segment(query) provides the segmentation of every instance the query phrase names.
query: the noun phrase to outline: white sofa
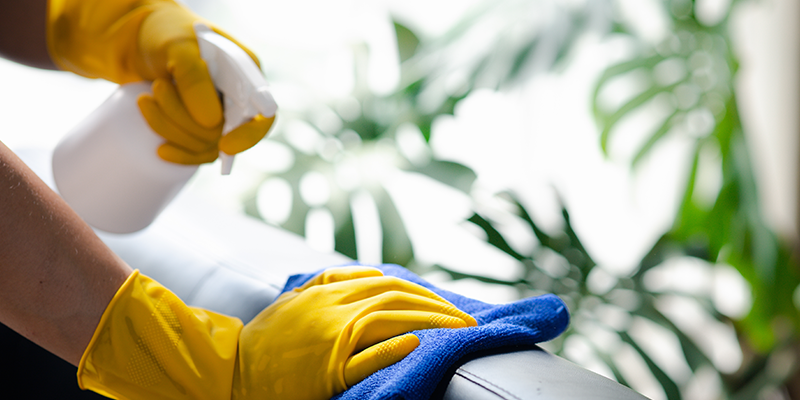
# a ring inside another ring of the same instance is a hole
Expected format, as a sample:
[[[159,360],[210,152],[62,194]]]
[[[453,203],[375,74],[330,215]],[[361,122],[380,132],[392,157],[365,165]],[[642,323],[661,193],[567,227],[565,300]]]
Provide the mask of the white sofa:
[[[236,316],[247,322],[274,300],[288,276],[346,263],[351,260],[340,254],[326,254],[311,250],[301,237],[243,216],[227,213],[196,198],[182,193],[149,228],[135,234],[117,235],[98,232],[101,238],[130,265],[164,284],[189,304]],[[446,399],[510,399],[573,400],[594,399],[641,400],[643,396],[613,381],[584,369],[538,348],[530,348],[478,356],[455,367],[451,379],[442,385],[436,396]],[[40,149],[23,149],[16,151],[47,183],[53,186],[48,151]]]

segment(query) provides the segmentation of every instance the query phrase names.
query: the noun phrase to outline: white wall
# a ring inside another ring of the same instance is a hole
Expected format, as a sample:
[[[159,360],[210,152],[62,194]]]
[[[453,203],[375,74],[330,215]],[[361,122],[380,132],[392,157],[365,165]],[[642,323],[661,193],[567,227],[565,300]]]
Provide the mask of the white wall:
[[[741,69],[738,89],[742,118],[756,166],[756,176],[759,183],[764,212],[768,220],[776,230],[789,237],[796,239],[798,230],[798,161],[800,125],[800,45],[800,2],[793,0],[762,0],[743,5],[735,16],[735,34],[741,57]]]

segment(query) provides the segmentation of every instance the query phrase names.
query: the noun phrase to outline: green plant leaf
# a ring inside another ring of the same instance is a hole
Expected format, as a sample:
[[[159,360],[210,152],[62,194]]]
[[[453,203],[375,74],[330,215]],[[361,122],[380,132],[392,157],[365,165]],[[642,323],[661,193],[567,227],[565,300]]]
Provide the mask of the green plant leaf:
[[[335,251],[344,255],[352,259],[357,259],[358,255],[356,243],[355,228],[352,213],[349,209],[344,212],[334,213],[335,233],[334,239],[335,241]]]
[[[684,81],[680,81],[666,86],[653,86],[648,88],[628,101],[615,111],[609,115],[602,117],[601,147],[604,152],[608,154],[608,145],[611,135],[612,130],[624,117],[628,115],[634,110],[644,105],[662,93],[669,93]]]
[[[636,58],[613,65],[605,69],[596,83],[592,97],[592,108],[595,119],[602,120],[605,113],[601,111],[602,107],[599,101],[599,95],[601,91],[610,80],[621,75],[640,69],[650,70],[666,58],[660,55],[655,55],[644,58]]]
[[[468,220],[482,229],[487,235],[487,242],[507,254],[519,261],[523,261],[526,257],[522,255],[513,249],[498,230],[493,227],[491,223],[475,212]]]
[[[678,339],[682,349],[683,355],[692,371],[697,372],[701,367],[713,365],[711,361],[692,339],[690,338],[667,317],[662,314],[653,304],[652,297],[648,296],[644,296],[643,303],[639,310],[637,310],[637,314],[650,320],[664,327],[675,335]]]
[[[443,266],[439,264],[436,264],[432,267],[436,270],[442,271],[448,274],[454,280],[469,279],[473,279],[484,283],[500,285],[511,286],[524,283],[523,281],[512,281],[497,279],[476,274],[472,274],[460,272],[454,269]]]
[[[434,159],[422,166],[412,166],[409,171],[420,173],[429,177],[437,181],[466,193],[469,193],[477,176],[473,170],[462,164],[450,161],[436,160]]]
[[[404,265],[408,265],[414,257],[412,244],[407,232],[401,216],[388,192],[381,187],[374,187],[370,191],[374,199],[379,212],[382,234],[382,252],[383,262]]]
[[[626,332],[618,332],[622,341],[633,347],[636,352],[640,355],[645,362],[649,370],[661,386],[669,400],[678,400],[682,399],[680,389],[676,383],[655,363],[647,352]]]
[[[639,150],[634,157],[631,163],[634,168],[638,166],[641,161],[651,150],[656,143],[670,132],[673,127],[684,117],[684,114],[676,110],[669,116],[665,119],[663,124],[649,137],[647,141]]]
[[[404,25],[396,21],[393,21],[397,42],[400,61],[403,62],[409,59],[416,53],[420,43],[420,41],[416,34]]]

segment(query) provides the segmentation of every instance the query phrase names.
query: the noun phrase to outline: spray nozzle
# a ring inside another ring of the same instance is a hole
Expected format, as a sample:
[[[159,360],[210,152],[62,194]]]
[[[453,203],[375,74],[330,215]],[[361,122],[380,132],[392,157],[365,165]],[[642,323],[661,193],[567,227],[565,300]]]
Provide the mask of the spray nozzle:
[[[200,50],[201,56],[206,63],[212,79],[218,91],[222,93],[225,122],[223,128],[223,135],[259,114],[268,117],[274,116],[277,109],[277,105],[269,90],[266,82],[257,65],[243,49],[228,39],[218,34],[202,23],[195,23],[194,28]],[[229,175],[234,157],[220,152],[220,157],[222,161],[222,174]]]

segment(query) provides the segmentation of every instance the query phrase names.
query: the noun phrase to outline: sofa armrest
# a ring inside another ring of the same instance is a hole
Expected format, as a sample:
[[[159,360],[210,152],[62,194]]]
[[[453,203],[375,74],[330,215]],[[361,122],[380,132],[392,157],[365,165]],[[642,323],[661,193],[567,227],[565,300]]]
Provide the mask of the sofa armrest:
[[[570,400],[575,399],[610,400],[645,400],[643,396],[616,382],[594,373],[539,348],[486,355],[468,361],[457,368],[447,386],[443,400],[534,400]]]

